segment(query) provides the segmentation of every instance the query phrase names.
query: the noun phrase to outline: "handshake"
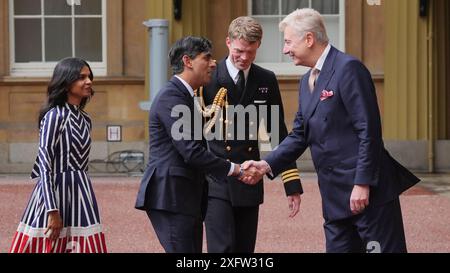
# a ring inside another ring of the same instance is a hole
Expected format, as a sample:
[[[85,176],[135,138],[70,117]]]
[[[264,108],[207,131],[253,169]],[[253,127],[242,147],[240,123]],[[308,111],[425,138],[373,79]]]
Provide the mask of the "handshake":
[[[250,160],[252,161],[246,161],[240,165],[240,166],[236,164],[236,168],[239,168],[238,175],[237,174],[239,180],[246,184],[250,185],[254,185],[258,183],[263,177],[266,174],[271,172],[270,166],[269,166],[267,162],[263,160],[261,161],[256,161]]]

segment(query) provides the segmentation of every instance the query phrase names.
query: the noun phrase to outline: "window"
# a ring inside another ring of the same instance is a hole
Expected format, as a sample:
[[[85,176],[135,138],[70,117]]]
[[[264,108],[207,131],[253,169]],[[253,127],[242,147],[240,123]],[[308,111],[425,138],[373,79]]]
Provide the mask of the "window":
[[[95,75],[106,75],[106,0],[10,0],[10,38],[11,60],[11,76],[50,76],[58,60],[67,57],[79,57],[89,61]]]
[[[295,75],[302,74],[308,70],[303,67],[295,67],[289,57],[282,54],[284,40],[283,33],[279,31],[278,25],[284,17],[296,9],[309,7],[317,10],[323,15],[329,38],[332,45],[341,50],[345,51],[345,6],[344,0],[249,0],[249,7],[250,15],[260,22],[264,31],[262,44],[257,54],[256,63],[275,72],[278,75]]]

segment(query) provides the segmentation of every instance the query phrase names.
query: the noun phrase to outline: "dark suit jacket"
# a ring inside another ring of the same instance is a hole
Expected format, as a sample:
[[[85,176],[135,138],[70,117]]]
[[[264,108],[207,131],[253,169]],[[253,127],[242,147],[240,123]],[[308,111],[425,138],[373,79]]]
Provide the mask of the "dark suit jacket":
[[[283,106],[277,80],[274,73],[270,71],[253,64],[249,71],[245,91],[241,98],[238,98],[235,91],[236,87],[228,72],[226,64],[226,59],[224,59],[218,65],[213,74],[212,79],[209,85],[205,87],[204,94],[204,100],[206,105],[211,105],[218,90],[223,87],[228,90],[228,104],[234,106],[241,105],[246,108],[249,105],[255,105],[258,109],[263,106],[268,110],[267,117],[264,119],[268,133],[278,133],[281,142],[287,135],[287,131],[284,120]],[[234,134],[231,138],[227,135],[227,139],[233,138],[234,140],[213,140],[208,142],[211,151],[220,157],[230,160],[236,163],[242,163],[247,160],[260,160],[260,153],[257,138],[258,138],[259,120],[264,117],[258,115],[257,120],[249,120],[249,117],[245,118],[245,128],[252,130],[246,130],[245,140],[238,140],[237,133],[237,119],[239,115],[234,115],[231,126],[234,126]],[[263,202],[263,183],[259,183],[254,186],[249,186],[238,181],[235,177],[227,177],[227,183],[222,183],[212,180],[209,184],[209,196],[216,197],[231,201],[233,206],[257,206]],[[289,195],[295,193],[303,193],[296,165],[294,160],[282,167],[282,172],[289,170],[295,171],[294,176],[296,179],[284,183],[286,193]],[[279,106],[280,114],[274,122],[278,125],[278,132],[272,132],[271,123],[272,115],[271,111],[271,106]]]
[[[283,165],[299,157],[309,145],[318,177],[322,200],[324,218],[331,220],[346,218],[352,215],[349,203],[351,193],[355,184],[361,184],[370,185],[371,189],[369,199],[370,205],[375,206],[383,204],[392,200],[405,190],[417,183],[419,179],[393,159],[385,149],[382,139],[380,115],[374,86],[370,73],[362,63],[356,59],[343,53],[332,47],[321,71],[314,91],[311,96],[308,85],[310,71],[301,80],[299,109],[296,115],[293,132],[281,143],[278,149],[269,155],[266,159],[275,175],[281,171]],[[333,95],[321,100],[323,90],[332,92]]]
[[[205,193],[204,174],[209,172],[212,177],[222,181],[228,174],[231,164],[225,160],[217,157],[206,149],[206,143],[202,138],[195,140],[193,122],[195,117],[194,102],[189,92],[179,79],[173,77],[158,94],[152,104],[149,115],[149,134],[150,142],[149,161],[142,179],[135,206],[138,209],[144,210],[153,209],[164,210],[176,213],[195,216],[201,216],[203,194]],[[186,121],[187,126],[182,126],[182,132],[185,137],[180,140],[174,139],[172,129],[178,127],[176,123]],[[186,110],[188,114],[172,114],[173,109],[180,109],[180,105],[182,110]]]

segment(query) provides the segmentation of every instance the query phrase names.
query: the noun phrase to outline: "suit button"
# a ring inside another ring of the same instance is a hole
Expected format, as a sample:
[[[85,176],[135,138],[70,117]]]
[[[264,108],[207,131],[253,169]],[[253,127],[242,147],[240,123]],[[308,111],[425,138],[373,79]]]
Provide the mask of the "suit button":
[[[226,149],[229,153],[231,150],[232,150],[230,146],[227,146]]]
[[[249,147],[248,150],[248,152],[252,152],[253,148],[252,150],[252,147]]]

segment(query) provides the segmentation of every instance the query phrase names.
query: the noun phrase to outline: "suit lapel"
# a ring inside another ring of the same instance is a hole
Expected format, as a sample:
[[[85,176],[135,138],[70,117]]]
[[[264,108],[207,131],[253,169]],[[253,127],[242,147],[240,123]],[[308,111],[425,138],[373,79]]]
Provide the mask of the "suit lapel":
[[[189,102],[189,106],[193,107],[194,105],[193,103],[194,101],[191,95],[185,86],[177,77],[173,76],[170,80],[170,82],[176,86],[178,90],[184,94]]]
[[[207,143],[203,135],[203,130],[201,129],[196,131],[197,127],[195,126],[196,122],[195,119],[199,118],[198,119],[203,128],[202,117],[200,112],[196,108],[194,103],[194,99],[189,91],[183,83],[176,77],[172,77],[170,81],[171,83],[175,85],[178,91],[182,93],[185,97],[187,103],[186,106],[190,107],[191,113],[191,118],[193,118],[189,121],[192,121],[191,125],[192,135],[191,134],[192,139],[199,139],[196,137],[201,137],[201,141],[203,146],[207,149]]]
[[[301,81],[300,92],[300,102],[303,115],[304,116],[308,107],[309,104],[310,106],[310,103],[312,95],[309,90],[308,83],[309,73],[311,72],[308,72]]]
[[[228,99],[232,104],[236,104],[238,102],[239,98],[236,97],[236,93],[234,81],[231,78],[227,69],[226,64],[225,58],[219,65],[217,68],[218,78],[219,86],[222,86],[226,88],[228,92],[227,93]]]
[[[334,62],[337,52],[337,50],[332,46],[331,49],[326,59],[323,67],[321,72],[320,72],[318,80],[311,98],[308,105],[306,106],[303,117],[304,115],[305,124],[308,124],[308,119],[312,116],[318,105],[320,101],[322,90],[326,90],[325,89],[327,85],[334,73]],[[301,88],[307,88],[303,90],[308,90],[308,86],[304,84]],[[309,77],[308,75],[308,79],[305,79],[306,84],[308,81]]]

